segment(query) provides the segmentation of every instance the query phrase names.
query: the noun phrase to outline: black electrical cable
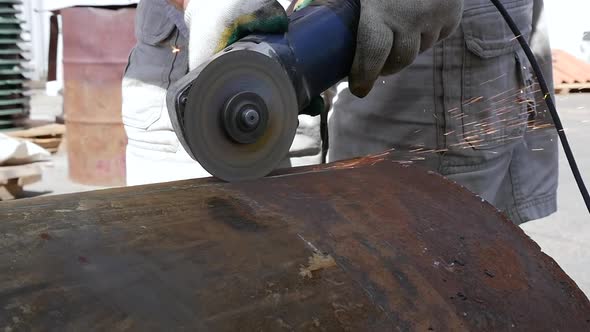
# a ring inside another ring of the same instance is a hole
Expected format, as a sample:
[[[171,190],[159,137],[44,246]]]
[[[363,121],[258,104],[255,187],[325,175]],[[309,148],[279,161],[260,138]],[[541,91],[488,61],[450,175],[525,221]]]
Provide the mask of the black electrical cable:
[[[556,128],[566,156],[575,179],[588,211],[590,212],[590,196],[581,175],[566,135],[553,99],[540,67],[529,45],[512,18],[499,0],[490,0],[499,11],[519,42],[527,57],[534,71],[543,94],[546,103]]]

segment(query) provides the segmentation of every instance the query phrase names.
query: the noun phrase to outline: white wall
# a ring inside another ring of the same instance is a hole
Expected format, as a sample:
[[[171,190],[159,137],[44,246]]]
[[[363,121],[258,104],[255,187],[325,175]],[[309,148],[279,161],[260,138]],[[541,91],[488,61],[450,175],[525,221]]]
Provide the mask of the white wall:
[[[30,79],[35,80],[44,80],[47,73],[47,63],[46,58],[49,36],[48,37],[49,25],[49,13],[41,10],[43,0],[24,0],[21,8],[23,12],[23,19],[27,20],[24,29],[30,31],[22,35],[24,38],[30,41],[29,43],[31,50],[30,56],[31,60],[28,65],[31,68]]]
[[[588,61],[590,57],[588,45],[584,51],[582,38],[585,31],[590,31],[590,0],[545,0],[545,9],[549,20],[550,36],[552,47],[564,50],[578,57]]]

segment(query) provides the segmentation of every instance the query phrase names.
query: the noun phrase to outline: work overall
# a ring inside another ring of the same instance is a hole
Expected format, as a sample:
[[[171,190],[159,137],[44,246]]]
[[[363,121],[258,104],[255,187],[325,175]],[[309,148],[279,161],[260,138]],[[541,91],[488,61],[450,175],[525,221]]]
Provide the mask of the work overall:
[[[534,93],[533,78],[528,65],[513,36],[488,0],[466,0],[466,8],[461,28],[450,38],[419,57],[416,63],[395,76],[382,78],[368,97],[362,100],[353,97],[343,84],[339,85],[330,121],[331,146],[329,156],[332,161],[391,150],[401,161],[410,161],[440,172],[477,193],[503,210],[517,223],[545,216],[555,210],[555,194],[557,183],[557,142],[551,128],[538,130],[545,116],[545,107]],[[182,16],[163,0],[142,0],[138,7],[136,30],[138,42],[131,55],[123,83],[123,119],[129,139],[127,150],[128,184],[132,185],[208,176],[207,172],[187,155],[173,132],[165,102],[166,89],[188,71],[187,31],[183,31]],[[319,128],[319,117],[299,116],[300,127],[286,164],[299,165],[319,163],[321,154]],[[533,27],[533,0],[504,0],[505,4],[526,35],[543,40]],[[549,54],[544,60],[549,74],[551,62]],[[535,130],[527,130],[527,121],[536,125]]]

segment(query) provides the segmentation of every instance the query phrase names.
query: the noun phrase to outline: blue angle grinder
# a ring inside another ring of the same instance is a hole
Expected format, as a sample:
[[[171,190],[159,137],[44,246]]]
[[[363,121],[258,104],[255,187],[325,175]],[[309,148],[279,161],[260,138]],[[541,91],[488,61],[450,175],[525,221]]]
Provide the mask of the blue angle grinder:
[[[360,8],[358,0],[332,0],[328,1],[316,1],[311,5],[290,15],[289,30],[284,34],[256,34],[245,37],[225,49],[175,83],[168,90],[167,102],[172,124],[179,139],[186,151],[212,175],[226,181],[238,181],[261,178],[277,168],[287,155],[296,133],[299,113],[309,105],[313,98],[348,76],[353,61]]]

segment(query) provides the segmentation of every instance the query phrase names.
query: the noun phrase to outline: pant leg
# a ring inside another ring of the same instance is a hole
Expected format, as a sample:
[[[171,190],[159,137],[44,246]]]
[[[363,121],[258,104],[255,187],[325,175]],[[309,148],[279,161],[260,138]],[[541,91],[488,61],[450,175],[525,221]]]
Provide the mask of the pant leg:
[[[166,104],[166,93],[169,86],[188,72],[188,52],[187,41],[173,22],[166,14],[166,2],[147,0],[139,3],[136,24],[136,36],[138,41],[131,53],[122,84],[123,102],[123,120],[128,138],[127,153],[127,185],[135,185],[209,176],[207,172],[195,161],[184,150],[172,128]]]
[[[346,88],[337,95],[330,123],[332,141],[329,160],[346,159],[393,149],[393,155],[437,171],[479,195],[509,215],[516,224],[544,216],[555,210],[554,204],[557,174],[554,166],[557,161],[556,153],[536,154],[540,143],[550,150],[555,146],[550,137],[531,136],[544,108],[542,97],[538,97],[526,57],[493,5],[486,0],[467,0],[461,26],[456,33],[430,51],[420,55],[415,63],[400,73],[377,82],[373,91],[364,99],[355,99]],[[533,0],[505,0],[504,3],[527,39],[533,34]]]

